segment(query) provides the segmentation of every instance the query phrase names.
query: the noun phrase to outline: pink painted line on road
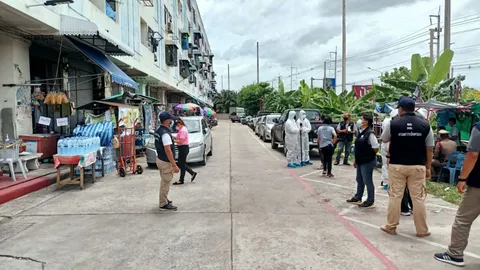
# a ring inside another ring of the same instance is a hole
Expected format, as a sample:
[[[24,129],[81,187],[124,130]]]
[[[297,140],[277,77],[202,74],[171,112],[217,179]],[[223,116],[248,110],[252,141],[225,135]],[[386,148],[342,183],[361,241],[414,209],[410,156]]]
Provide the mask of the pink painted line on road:
[[[325,209],[344,225],[347,229],[351,233],[374,255],[384,264],[387,269],[392,270],[398,270],[398,268],[382,253],[362,234],[352,225],[351,225],[349,221],[344,218],[328,203],[322,200],[318,194],[318,193],[313,190],[307,183],[296,174],[295,171],[287,167],[289,172],[299,183],[303,185],[305,189],[315,197],[317,201],[323,204]],[[286,164],[282,162],[282,164]]]

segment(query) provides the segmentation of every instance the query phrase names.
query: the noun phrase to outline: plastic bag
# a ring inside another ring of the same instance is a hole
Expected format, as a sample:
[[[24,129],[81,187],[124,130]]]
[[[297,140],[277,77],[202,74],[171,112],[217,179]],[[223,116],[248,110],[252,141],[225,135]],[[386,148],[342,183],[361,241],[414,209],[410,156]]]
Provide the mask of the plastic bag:
[[[112,140],[112,144],[113,148],[117,149],[118,148],[120,147],[120,144],[118,139],[117,136],[114,136]]]

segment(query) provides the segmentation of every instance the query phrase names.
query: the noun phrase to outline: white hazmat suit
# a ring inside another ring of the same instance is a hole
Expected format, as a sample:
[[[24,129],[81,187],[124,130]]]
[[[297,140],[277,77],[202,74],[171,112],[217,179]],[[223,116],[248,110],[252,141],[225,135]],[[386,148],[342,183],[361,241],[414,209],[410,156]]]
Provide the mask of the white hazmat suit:
[[[312,162],[310,162],[309,151],[309,133],[311,130],[311,125],[309,121],[306,117],[306,113],[303,109],[299,113],[299,118],[297,121],[297,125],[300,131],[300,133],[299,138],[300,138],[299,142],[301,153],[299,157],[300,157],[301,165],[312,165]]]
[[[381,180],[385,188],[389,187],[388,186],[388,172],[387,157],[386,157],[389,151],[389,143],[383,143],[382,141],[381,147],[382,167],[382,171]],[[382,131],[385,130],[386,126],[390,125],[390,123],[393,117],[394,117],[398,114],[398,110],[396,109],[391,111],[389,116],[386,117],[382,123]]]
[[[288,164],[288,167],[294,167],[301,166],[299,159],[300,152],[299,141],[299,128],[298,128],[294,118],[295,118],[296,112],[294,111],[290,111],[288,116],[288,120],[286,121],[284,126],[285,130],[285,138],[284,147],[286,147],[287,152],[286,156]]]

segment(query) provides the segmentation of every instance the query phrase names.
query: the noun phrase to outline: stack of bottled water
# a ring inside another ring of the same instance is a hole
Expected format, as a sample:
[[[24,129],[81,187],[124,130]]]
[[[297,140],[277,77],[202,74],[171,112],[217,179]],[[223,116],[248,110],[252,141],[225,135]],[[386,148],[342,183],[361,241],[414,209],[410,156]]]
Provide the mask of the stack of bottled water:
[[[100,137],[84,137],[80,136],[78,137],[72,137],[59,140],[57,144],[57,153],[60,155],[84,155],[90,152],[100,150]]]

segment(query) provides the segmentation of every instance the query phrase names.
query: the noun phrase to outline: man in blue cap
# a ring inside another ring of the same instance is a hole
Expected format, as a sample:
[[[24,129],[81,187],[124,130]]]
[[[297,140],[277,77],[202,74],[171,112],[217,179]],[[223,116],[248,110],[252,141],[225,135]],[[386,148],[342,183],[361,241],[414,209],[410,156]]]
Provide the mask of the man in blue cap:
[[[417,237],[425,237],[430,235],[426,221],[425,202],[426,196],[425,187],[427,178],[430,178],[431,172],[430,171],[433,153],[434,140],[433,133],[431,128],[426,120],[415,115],[415,101],[407,97],[401,97],[398,102],[399,116],[392,120],[389,125],[386,125],[382,135],[382,139],[383,143],[390,143],[389,150],[389,155],[388,182],[389,200],[387,214],[387,221],[386,225],[381,226],[381,230],[392,235],[396,235],[396,229],[399,224],[401,204],[406,186],[409,191],[413,204],[415,210],[413,214]]]
[[[160,171],[161,180],[160,191],[159,206],[161,210],[177,210],[177,207],[172,204],[172,201],[168,200],[169,187],[173,178],[173,174],[179,172],[174,156],[175,150],[175,143],[171,134],[171,130],[170,128],[172,121],[176,120],[177,118],[167,111],[162,111],[159,116],[161,124],[155,134],[155,145],[157,156],[156,164]]]

